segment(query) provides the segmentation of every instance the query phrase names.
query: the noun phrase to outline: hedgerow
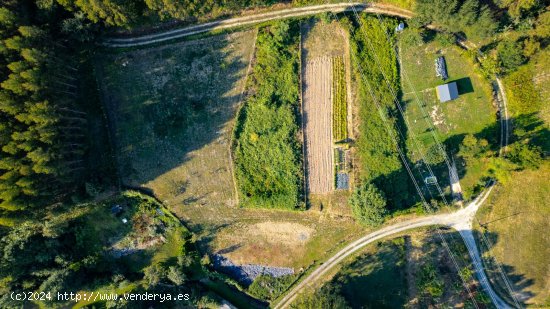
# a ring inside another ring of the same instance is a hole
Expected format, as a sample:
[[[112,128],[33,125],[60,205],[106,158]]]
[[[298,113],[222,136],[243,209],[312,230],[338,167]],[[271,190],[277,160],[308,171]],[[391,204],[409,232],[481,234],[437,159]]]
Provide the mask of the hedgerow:
[[[292,22],[282,21],[260,29],[257,40],[256,61],[248,91],[250,94],[241,111],[235,133],[236,142],[235,153],[236,174],[241,205],[247,207],[293,209],[305,206],[299,202],[302,190],[301,146],[297,138],[298,127],[297,123],[299,95],[298,66],[298,25]]]

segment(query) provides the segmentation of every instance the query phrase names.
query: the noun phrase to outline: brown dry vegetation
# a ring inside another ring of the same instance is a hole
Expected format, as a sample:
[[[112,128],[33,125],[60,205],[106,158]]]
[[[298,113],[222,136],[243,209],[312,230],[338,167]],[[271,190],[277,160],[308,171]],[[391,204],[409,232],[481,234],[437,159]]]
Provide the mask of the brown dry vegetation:
[[[189,204],[196,204],[214,206],[231,205],[235,204],[229,153],[229,146],[236,109],[245,80],[245,74],[253,48],[254,32],[249,31],[195,41],[178,43],[173,45],[118,54],[101,59],[98,68],[102,76],[102,87],[111,122],[121,180],[125,185],[147,189],[177,212],[182,213]]]
[[[484,232],[491,247],[487,252],[487,246],[479,239],[480,244],[489,277],[497,283],[496,287],[502,296],[507,297],[508,293],[496,264],[492,262],[492,257],[496,258],[512,283],[519,300],[534,306],[550,306],[550,266],[548,258],[550,257],[550,236],[548,229],[550,218],[550,205],[547,200],[550,195],[550,184],[547,179],[550,174],[550,163],[546,162],[537,170],[527,170],[513,173],[510,183],[499,186],[486,203],[486,206],[478,216],[483,228],[477,226],[479,233]]]
[[[294,212],[226,207],[209,207],[191,206],[189,210],[185,213],[184,220],[193,222],[192,229],[198,232],[200,237],[204,241],[200,244],[209,252],[221,253],[238,263],[290,267],[296,270],[307,267],[316,261],[325,259],[339,246],[362,234],[363,229],[350,218],[331,215],[327,213],[310,210],[300,213]],[[273,226],[266,229],[266,224]]]

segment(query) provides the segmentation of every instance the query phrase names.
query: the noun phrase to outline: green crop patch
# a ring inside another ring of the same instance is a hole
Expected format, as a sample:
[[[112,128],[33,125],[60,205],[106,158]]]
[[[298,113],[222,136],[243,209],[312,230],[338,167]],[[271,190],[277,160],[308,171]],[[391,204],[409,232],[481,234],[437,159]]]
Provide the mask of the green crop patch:
[[[333,135],[335,142],[344,141],[347,137],[347,95],[345,75],[345,69],[343,57],[339,56],[332,59],[333,63],[333,83],[332,92],[333,114]]]

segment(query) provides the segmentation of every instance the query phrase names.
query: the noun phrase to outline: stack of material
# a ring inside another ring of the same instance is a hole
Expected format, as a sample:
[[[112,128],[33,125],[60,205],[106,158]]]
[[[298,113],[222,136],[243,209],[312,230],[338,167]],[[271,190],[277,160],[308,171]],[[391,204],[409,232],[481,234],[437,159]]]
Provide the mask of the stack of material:
[[[349,189],[349,175],[345,173],[338,173],[337,176],[337,189],[341,190],[345,190]]]
[[[443,56],[439,56],[435,61],[436,76],[440,77],[444,80],[448,79],[448,75],[447,73],[445,61]]]

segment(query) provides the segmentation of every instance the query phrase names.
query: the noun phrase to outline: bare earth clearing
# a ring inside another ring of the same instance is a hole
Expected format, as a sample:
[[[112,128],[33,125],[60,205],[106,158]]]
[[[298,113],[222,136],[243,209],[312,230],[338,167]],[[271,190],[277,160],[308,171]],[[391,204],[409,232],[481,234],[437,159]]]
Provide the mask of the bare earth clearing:
[[[306,62],[304,70],[303,86],[303,115],[305,127],[305,143],[307,175],[307,183],[308,191],[315,194],[330,193],[334,188],[334,178],[333,174],[334,170],[332,143],[332,98],[331,94],[332,86],[332,60],[328,57],[322,57]]]
[[[219,252],[237,264],[244,264],[251,263],[274,266],[290,266],[289,261],[293,260],[297,256],[303,256],[306,252],[306,244],[311,240],[315,233],[315,229],[305,224],[289,222],[266,221],[253,224],[237,224],[232,228],[223,230],[217,237],[216,244],[231,243],[236,243],[233,247],[222,249]],[[242,235],[247,235],[247,241],[243,242]],[[249,257],[254,255],[254,261]]]

